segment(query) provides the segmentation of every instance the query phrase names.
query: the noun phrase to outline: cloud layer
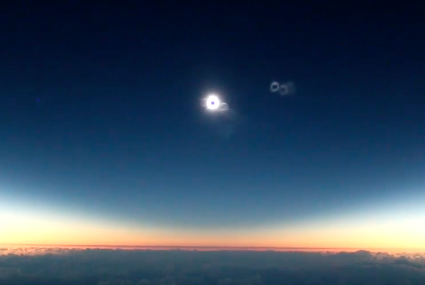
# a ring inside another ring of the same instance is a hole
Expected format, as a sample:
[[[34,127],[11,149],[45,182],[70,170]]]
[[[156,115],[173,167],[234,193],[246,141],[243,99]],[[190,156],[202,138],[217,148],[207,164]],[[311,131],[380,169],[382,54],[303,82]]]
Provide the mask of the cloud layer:
[[[366,251],[332,253],[328,252],[276,252],[228,251],[132,250],[43,248],[33,247],[11,248],[0,248],[0,284],[142,284],[146,285],[163,284],[200,284],[204,285],[245,284],[265,285],[270,284],[375,284],[425,284],[425,254],[404,254],[374,253]]]

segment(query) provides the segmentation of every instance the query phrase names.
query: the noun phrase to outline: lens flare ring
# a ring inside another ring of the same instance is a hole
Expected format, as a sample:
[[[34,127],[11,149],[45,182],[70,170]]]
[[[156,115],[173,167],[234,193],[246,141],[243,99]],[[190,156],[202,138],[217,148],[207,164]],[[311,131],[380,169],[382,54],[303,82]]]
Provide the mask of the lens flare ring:
[[[275,81],[271,83],[270,90],[272,92],[277,92],[279,90],[280,86],[281,85],[277,82]]]
[[[290,95],[294,93],[295,93],[295,86],[293,82],[287,82],[282,84],[276,81],[273,81],[270,86],[270,91],[273,93],[277,92],[282,96]]]

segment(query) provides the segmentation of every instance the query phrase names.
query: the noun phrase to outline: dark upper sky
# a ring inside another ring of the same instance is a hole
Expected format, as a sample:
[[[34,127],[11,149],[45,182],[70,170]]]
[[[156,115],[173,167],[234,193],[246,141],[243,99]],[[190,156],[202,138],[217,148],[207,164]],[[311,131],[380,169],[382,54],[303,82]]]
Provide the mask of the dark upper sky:
[[[360,210],[368,205],[390,206],[393,200],[421,195],[418,185],[423,185],[425,165],[425,22],[420,8],[409,4],[326,5],[280,4],[245,2],[239,4],[221,1],[179,4],[172,1],[70,1],[17,1],[2,8],[0,14],[0,195],[6,199],[36,201],[51,210],[114,219],[123,223],[182,228],[244,228],[276,223],[293,223]],[[199,102],[210,90],[220,94],[230,106],[226,115],[208,115]],[[298,91],[292,96],[282,97],[268,90],[273,80],[294,82]]]

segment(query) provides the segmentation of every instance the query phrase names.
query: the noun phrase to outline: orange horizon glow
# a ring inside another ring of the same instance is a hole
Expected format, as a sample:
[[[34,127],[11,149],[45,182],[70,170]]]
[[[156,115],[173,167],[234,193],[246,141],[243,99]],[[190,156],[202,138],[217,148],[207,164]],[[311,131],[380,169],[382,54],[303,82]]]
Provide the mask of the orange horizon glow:
[[[403,224],[393,221],[389,223],[371,224],[362,223],[358,224],[352,223],[341,224],[336,222],[317,225],[311,224],[283,227],[278,226],[258,229],[232,230],[192,230],[139,227],[133,228],[127,226],[89,222],[82,223],[78,221],[68,220],[44,220],[36,217],[28,218],[11,218],[4,216],[0,218],[0,222],[3,226],[0,230],[0,244],[35,245],[59,245],[85,246],[128,247],[177,247],[200,248],[212,247],[217,248],[261,248],[332,249],[384,249],[425,251],[425,229],[416,226],[422,221],[411,221],[412,226],[405,222]]]
[[[44,244],[0,244],[0,248],[2,247],[18,249],[19,248],[27,248],[32,249],[36,248],[55,249],[64,249],[68,250],[77,249],[83,250],[84,249],[117,250],[143,250],[162,251],[166,250],[197,251],[243,251],[264,252],[268,251],[281,252],[314,252],[331,253],[346,252],[351,253],[363,250],[374,253],[383,252],[392,254],[399,253],[425,253],[425,249],[416,249],[372,248],[313,248],[291,247],[281,248],[283,247],[235,247],[195,246],[170,246],[162,245],[154,246],[132,245],[78,245]]]
[[[213,248],[226,249],[230,248],[271,249],[286,249],[309,250],[313,249],[362,250],[408,251],[425,252],[425,211],[411,204],[407,206],[398,208],[394,207],[388,212],[369,211],[365,210],[363,212],[290,224],[271,224],[260,227],[251,227],[232,229],[219,229],[215,228],[203,229],[153,225],[133,224],[91,218],[71,213],[66,214],[45,210],[25,208],[16,204],[14,206],[5,204],[0,209],[0,244],[19,245],[39,245],[82,247],[139,247],[190,248],[198,249]]]

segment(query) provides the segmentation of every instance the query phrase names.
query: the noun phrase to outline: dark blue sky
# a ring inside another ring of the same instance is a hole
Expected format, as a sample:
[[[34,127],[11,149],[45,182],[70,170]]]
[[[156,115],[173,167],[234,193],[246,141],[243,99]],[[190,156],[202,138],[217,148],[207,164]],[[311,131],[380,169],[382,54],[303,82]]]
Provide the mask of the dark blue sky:
[[[196,229],[247,228],[277,223],[293,223],[335,216],[371,205],[391,206],[392,201],[423,194],[425,159],[425,22],[418,6],[388,4],[350,5],[346,3],[337,6],[288,4],[202,2],[202,5],[139,1],[101,2],[70,1],[67,5],[52,1],[18,1],[12,6],[2,8],[0,19],[0,138],[0,195],[6,199],[28,199],[51,210],[116,220],[121,223]],[[200,105],[201,99],[212,90],[224,97],[230,108],[227,116],[210,116]],[[298,91],[292,96],[282,97],[268,90],[273,80],[294,82]]]

